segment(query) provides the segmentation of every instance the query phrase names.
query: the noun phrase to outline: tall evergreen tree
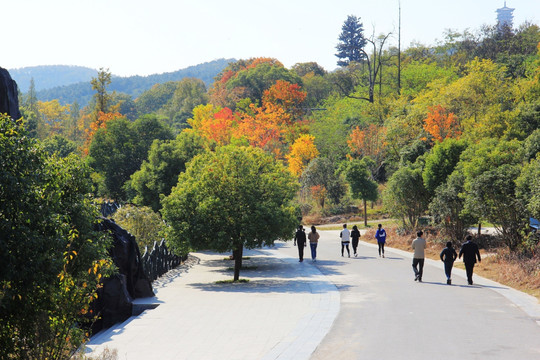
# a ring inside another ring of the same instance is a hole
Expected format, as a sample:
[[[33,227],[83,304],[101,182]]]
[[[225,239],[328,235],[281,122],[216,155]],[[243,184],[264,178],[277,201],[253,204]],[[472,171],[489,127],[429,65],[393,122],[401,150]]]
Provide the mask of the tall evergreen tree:
[[[107,93],[107,87],[111,82],[111,74],[108,69],[100,68],[97,78],[92,78],[91,83],[92,89],[96,91],[94,97],[96,101],[96,113],[100,111],[106,113],[104,112],[108,112],[111,98],[110,94]]]
[[[34,77],[31,77],[29,89],[25,97],[23,98],[21,110],[25,119],[25,127],[29,135],[34,138],[38,137],[38,130],[40,118],[37,95],[35,87]]]
[[[340,60],[336,63],[340,66],[348,66],[350,62],[354,61],[359,62],[365,58],[365,54],[361,50],[368,43],[363,34],[363,24],[361,23],[359,18],[353,15],[349,15],[344,23],[342,27],[342,31],[339,37],[339,42],[336,48],[339,52],[335,54]]]

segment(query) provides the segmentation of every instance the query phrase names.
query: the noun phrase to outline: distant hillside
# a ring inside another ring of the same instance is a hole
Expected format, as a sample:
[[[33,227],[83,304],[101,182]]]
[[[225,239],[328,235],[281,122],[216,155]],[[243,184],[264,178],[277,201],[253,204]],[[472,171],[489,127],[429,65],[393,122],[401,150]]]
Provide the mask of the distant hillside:
[[[107,90],[130,94],[134,99],[140,94],[149,89],[154,85],[171,81],[179,81],[187,77],[199,78],[208,86],[212,83],[215,76],[231,62],[236,61],[233,59],[219,59],[183,69],[173,72],[144,76],[120,77],[113,75],[111,83]],[[36,93],[39,100],[46,101],[57,99],[63,104],[70,104],[77,101],[80,106],[85,106],[91,99],[94,94],[90,82],[91,78],[97,76],[97,71],[93,69],[93,72],[89,78],[83,82],[40,90]],[[34,76],[34,80],[37,88],[37,82]],[[19,89],[23,89],[19,84]]]
[[[20,91],[24,93],[28,91],[30,86],[30,82],[33,77],[34,81],[34,84],[36,91],[83,82],[87,82],[97,75],[97,71],[98,70],[80,66],[54,65],[50,65],[46,66],[39,66],[27,67],[16,69],[10,69],[8,70],[13,79],[17,82]]]

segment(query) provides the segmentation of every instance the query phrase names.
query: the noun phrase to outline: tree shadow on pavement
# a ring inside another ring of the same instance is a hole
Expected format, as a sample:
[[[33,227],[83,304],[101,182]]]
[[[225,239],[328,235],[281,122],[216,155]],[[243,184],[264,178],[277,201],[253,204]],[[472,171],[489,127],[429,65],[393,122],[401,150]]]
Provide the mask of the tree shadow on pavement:
[[[324,293],[337,289],[331,286],[327,281],[311,280],[300,279],[296,280],[276,279],[255,279],[245,283],[193,283],[188,285],[204,291],[239,293]]]
[[[344,273],[337,269],[346,263],[342,261],[321,260],[316,262],[306,259],[302,262],[295,261],[276,260],[275,258],[263,256],[253,256],[247,260],[243,260],[240,275],[242,277],[269,278],[275,278],[292,279],[300,277],[312,277],[320,275],[315,269],[308,268],[315,265],[320,271],[320,266],[331,266],[336,268],[325,269],[325,274],[339,275]],[[226,274],[233,274],[234,262],[227,260],[206,260],[199,265],[206,266],[213,269],[210,271]]]

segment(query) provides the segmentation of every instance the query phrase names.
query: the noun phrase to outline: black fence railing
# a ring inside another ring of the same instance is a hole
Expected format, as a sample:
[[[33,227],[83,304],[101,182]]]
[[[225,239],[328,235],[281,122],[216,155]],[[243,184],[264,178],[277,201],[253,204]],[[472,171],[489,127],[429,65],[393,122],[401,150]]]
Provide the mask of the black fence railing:
[[[187,259],[187,255],[181,256],[175,255],[170,252],[167,247],[163,239],[158,246],[156,241],[150,253],[147,246],[141,259],[144,271],[150,280],[153,281],[164,274],[168,271],[175,268]]]

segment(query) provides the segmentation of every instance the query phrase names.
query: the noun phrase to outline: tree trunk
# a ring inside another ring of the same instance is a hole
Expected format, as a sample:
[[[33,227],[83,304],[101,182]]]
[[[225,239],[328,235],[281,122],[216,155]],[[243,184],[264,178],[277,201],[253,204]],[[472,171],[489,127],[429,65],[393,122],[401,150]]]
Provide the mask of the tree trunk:
[[[239,279],[240,270],[242,266],[243,247],[240,245],[238,249],[233,250],[233,254],[235,263],[234,270],[234,276],[233,281],[238,281]]]
[[[482,235],[481,234],[481,229],[482,227],[480,222],[478,225],[478,236]]]
[[[363,199],[364,207],[364,224],[367,228],[368,223],[367,225],[367,203],[366,199]]]

